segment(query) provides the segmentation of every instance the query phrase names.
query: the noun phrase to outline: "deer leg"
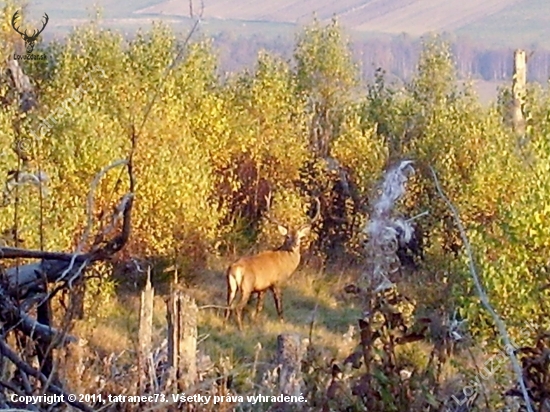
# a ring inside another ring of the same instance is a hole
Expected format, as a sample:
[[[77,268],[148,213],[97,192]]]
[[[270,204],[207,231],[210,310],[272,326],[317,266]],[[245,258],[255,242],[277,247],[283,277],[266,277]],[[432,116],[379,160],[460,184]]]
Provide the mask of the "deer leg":
[[[265,291],[260,291],[262,292],[257,292],[257,303],[256,310],[253,317],[255,319],[259,313],[263,310],[263,306],[265,294]]]
[[[230,316],[232,311],[232,307],[231,307],[235,299],[237,292],[238,288],[236,280],[231,276],[227,276],[227,307],[225,313],[225,319],[228,320]]]
[[[247,304],[250,297],[251,291],[247,290],[248,291],[242,290],[241,291],[241,299],[235,310],[237,318],[238,327],[242,332],[242,314],[243,310]]]
[[[271,289],[271,290],[273,294],[275,304],[277,312],[278,315],[280,320],[283,321],[283,316],[282,297],[282,293],[280,288],[275,286],[274,285]]]

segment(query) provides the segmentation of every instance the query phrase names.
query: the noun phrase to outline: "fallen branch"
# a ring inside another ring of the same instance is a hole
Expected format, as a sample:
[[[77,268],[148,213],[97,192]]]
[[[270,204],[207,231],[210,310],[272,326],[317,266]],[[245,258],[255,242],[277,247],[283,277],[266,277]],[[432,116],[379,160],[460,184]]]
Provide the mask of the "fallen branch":
[[[52,252],[20,248],[6,247],[0,247],[0,259],[33,259],[52,260],[71,261],[76,254],[77,261],[83,261],[88,258],[88,254],[83,254],[59,252]]]
[[[122,230],[117,236],[101,244],[94,244],[89,253],[81,253],[91,230],[91,223],[88,219],[88,226],[76,253],[49,252],[6,247],[0,248],[0,259],[42,259],[39,263],[13,267],[3,272],[3,278],[0,284],[0,319],[3,323],[4,333],[15,328],[33,340],[51,349],[67,343],[76,341],[76,338],[64,334],[46,324],[42,323],[28,315],[20,306],[21,299],[28,298],[27,303],[35,304],[36,298],[40,299],[39,306],[50,300],[55,292],[45,293],[47,289],[47,283],[58,283],[64,281],[60,286],[72,288],[72,282],[83,274],[87,267],[95,262],[108,259],[123,248],[129,239],[131,227],[131,212],[133,204],[133,195],[134,183],[131,166],[131,157],[132,151],[129,158],[121,162],[117,162],[103,169],[94,179],[88,200],[88,206],[87,211],[89,216],[93,214],[93,192],[102,174],[111,169],[122,164],[127,165],[131,192],[124,196],[124,202],[115,212],[118,216],[113,217],[113,222],[122,218]]]
[[[37,263],[14,267],[5,270],[5,276],[7,283],[8,293],[12,296],[19,297],[26,296],[30,290],[43,290],[44,279],[49,283],[53,283],[57,281],[61,278],[62,274],[69,266],[71,262],[65,261],[50,260]],[[71,273],[76,273],[78,268],[74,267]],[[82,261],[79,257],[78,261],[84,264],[86,260]]]
[[[28,336],[32,338],[37,338],[47,343],[52,344],[60,335],[61,337],[61,332],[56,329],[46,325],[44,325],[33,319],[26,313],[20,312],[19,314],[21,321],[19,329],[23,332]],[[63,338],[65,344],[77,342],[78,339],[74,336],[66,335],[64,339]]]
[[[4,323],[3,327],[5,331],[16,328],[32,339],[36,339],[48,344],[53,344],[60,335],[60,332],[54,328],[43,324],[34,319],[25,312],[14,302],[14,298],[9,296],[0,288],[0,314]],[[68,343],[77,341],[76,337],[68,336],[66,339]]]
[[[459,213],[452,203],[444,193],[439,183],[435,170],[430,165],[430,170],[432,174],[437,192],[449,208],[457,225],[468,256],[469,266],[470,272],[480,300],[492,317],[505,344],[506,352],[510,358],[513,368],[518,380],[528,412],[533,412],[525,383],[523,379],[523,373],[520,365],[514,353],[514,350],[509,350],[515,347],[511,343],[505,324],[495,311],[490,302],[488,297],[483,288],[475,267],[473,253],[464,227],[461,220]]]
[[[40,381],[43,385],[47,386],[47,389],[54,394],[62,395],[68,404],[84,412],[94,412],[94,409],[83,403],[76,401],[68,401],[68,394],[54,384],[48,383],[48,379],[42,373],[21,360],[15,352],[0,338],[0,353],[11,361],[18,369],[26,374],[34,377]]]
[[[69,278],[71,283],[89,265],[98,261],[107,260],[122,249],[128,241],[131,231],[131,212],[133,204],[133,195],[127,196],[122,213],[123,219],[121,233],[102,245],[94,245],[89,253],[74,253],[50,252],[17,248],[0,247],[0,260],[5,259],[30,258],[39,259],[43,262],[6,269],[5,273],[8,284],[8,291],[11,296],[25,296],[24,289],[40,288],[45,279],[49,284]]]

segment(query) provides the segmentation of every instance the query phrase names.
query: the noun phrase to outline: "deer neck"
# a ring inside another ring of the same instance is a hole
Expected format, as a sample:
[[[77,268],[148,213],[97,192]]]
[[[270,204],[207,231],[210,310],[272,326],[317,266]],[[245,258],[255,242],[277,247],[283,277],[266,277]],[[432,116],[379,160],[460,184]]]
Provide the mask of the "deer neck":
[[[300,245],[292,244],[284,244],[276,250],[278,251],[278,252],[283,254],[293,261],[295,261],[296,265],[298,265],[300,261],[301,257],[300,249]]]

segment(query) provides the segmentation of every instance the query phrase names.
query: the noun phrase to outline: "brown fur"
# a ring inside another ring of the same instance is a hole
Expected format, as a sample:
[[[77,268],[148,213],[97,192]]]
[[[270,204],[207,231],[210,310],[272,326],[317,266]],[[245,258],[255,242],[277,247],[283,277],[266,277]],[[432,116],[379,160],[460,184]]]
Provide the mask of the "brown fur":
[[[307,225],[288,234],[285,227],[279,225],[279,231],[286,236],[284,244],[277,250],[265,251],[253,256],[243,257],[228,267],[226,276],[228,289],[226,319],[230,317],[231,311],[235,310],[238,327],[242,330],[242,311],[247,304],[252,293],[257,293],[257,305],[254,317],[262,310],[264,295],[267,290],[271,290],[279,318],[283,321],[283,311],[281,297],[281,286],[296,270],[300,262],[300,245],[301,239],[309,234],[311,226]],[[239,289],[241,294],[237,307],[231,308]]]
[[[280,233],[285,237],[285,241],[278,249],[265,251],[255,255],[241,258],[228,267],[226,274],[227,282],[227,306],[225,320],[229,319],[232,311],[236,313],[238,327],[242,331],[242,311],[247,304],[252,293],[257,293],[257,305],[254,317],[262,310],[265,292],[270,289],[273,294],[276,308],[279,318],[283,321],[283,313],[281,287],[286,280],[296,271],[301,259],[300,250],[301,240],[310,233],[312,224],[320,216],[320,205],[317,199],[317,212],[311,223],[296,230],[290,230],[276,221]],[[233,307],[239,289],[241,294],[239,302]],[[265,197],[269,206],[270,197]]]

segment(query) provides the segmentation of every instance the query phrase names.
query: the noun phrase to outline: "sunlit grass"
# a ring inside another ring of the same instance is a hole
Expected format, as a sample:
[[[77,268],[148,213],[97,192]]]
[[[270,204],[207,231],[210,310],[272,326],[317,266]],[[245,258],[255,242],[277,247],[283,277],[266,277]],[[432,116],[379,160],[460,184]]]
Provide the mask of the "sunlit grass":
[[[206,271],[199,276],[184,290],[195,299],[199,308],[199,349],[214,360],[229,357],[236,365],[251,362],[257,353],[258,344],[262,347],[259,357],[262,362],[269,362],[275,353],[278,335],[285,333],[298,334],[304,338],[311,338],[315,344],[334,354],[342,351],[342,335],[348,331],[351,325],[355,325],[360,312],[351,299],[345,299],[342,290],[346,283],[352,281],[353,273],[316,273],[306,268],[299,270],[289,281],[283,290],[284,322],[279,322],[271,293],[267,293],[263,312],[253,321],[250,316],[255,309],[255,299],[251,299],[244,317],[244,331],[238,331],[234,317],[225,322],[223,308],[226,298],[226,284],[224,270],[227,261],[214,263],[216,270]],[[105,316],[87,323],[83,322],[78,324],[75,332],[88,340],[91,346],[96,347],[103,353],[119,352],[137,345],[139,330],[139,294],[131,294],[106,303],[108,307],[103,309]],[[158,334],[153,339],[157,345],[165,338],[166,324],[166,305],[163,296],[155,296],[154,329]]]

